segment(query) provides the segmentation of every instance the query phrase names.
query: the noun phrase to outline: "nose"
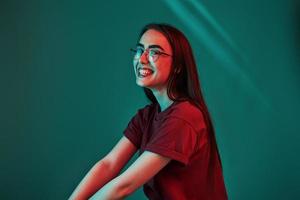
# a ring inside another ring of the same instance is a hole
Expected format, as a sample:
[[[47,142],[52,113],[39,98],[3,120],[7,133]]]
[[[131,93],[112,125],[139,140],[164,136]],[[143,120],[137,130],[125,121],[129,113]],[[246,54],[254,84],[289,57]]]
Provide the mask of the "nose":
[[[139,61],[140,61],[141,64],[147,64],[149,62],[148,57],[148,52],[146,51],[144,51],[140,57]]]

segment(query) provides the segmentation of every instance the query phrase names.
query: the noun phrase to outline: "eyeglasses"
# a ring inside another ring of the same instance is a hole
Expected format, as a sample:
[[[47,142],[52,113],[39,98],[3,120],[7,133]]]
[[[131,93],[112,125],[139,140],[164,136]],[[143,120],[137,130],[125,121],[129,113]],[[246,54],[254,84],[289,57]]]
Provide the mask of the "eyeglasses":
[[[143,48],[139,48],[139,47],[135,49],[131,48],[130,51],[132,51],[134,54],[133,59],[135,60],[139,60],[140,58],[143,54],[145,51],[147,54],[147,58],[149,61],[154,63],[155,62],[158,60],[159,56],[163,55],[166,56],[171,56],[171,57],[173,56],[166,53],[159,51],[160,50],[151,49],[147,48],[144,52]]]

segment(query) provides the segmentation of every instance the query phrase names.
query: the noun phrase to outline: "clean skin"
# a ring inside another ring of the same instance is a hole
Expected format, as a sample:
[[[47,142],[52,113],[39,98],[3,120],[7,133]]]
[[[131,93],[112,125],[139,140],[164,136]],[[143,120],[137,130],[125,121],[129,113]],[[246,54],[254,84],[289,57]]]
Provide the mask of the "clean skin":
[[[150,62],[148,59],[147,53],[144,52],[141,56],[139,60],[134,60],[133,64],[136,77],[136,84],[142,87],[148,88],[152,91],[158,102],[162,112],[174,102],[168,97],[167,92],[167,81],[171,71],[172,65],[172,57],[170,56],[160,55],[158,59],[154,62]],[[150,29],[144,33],[140,39],[138,46],[146,50],[147,48],[156,50],[172,55],[172,49],[167,39],[163,34],[158,31]],[[138,76],[138,68],[145,68],[150,69],[154,72],[150,75],[145,77]]]

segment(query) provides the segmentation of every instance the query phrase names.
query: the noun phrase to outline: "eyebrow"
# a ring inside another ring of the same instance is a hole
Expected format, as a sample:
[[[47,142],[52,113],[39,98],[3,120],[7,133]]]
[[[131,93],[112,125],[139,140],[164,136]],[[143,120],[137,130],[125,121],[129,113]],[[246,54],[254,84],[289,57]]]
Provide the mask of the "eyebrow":
[[[149,48],[158,48],[164,51],[164,49],[159,45],[153,44],[155,45],[149,45],[148,49]],[[140,43],[139,43],[136,45],[144,48],[144,45]]]

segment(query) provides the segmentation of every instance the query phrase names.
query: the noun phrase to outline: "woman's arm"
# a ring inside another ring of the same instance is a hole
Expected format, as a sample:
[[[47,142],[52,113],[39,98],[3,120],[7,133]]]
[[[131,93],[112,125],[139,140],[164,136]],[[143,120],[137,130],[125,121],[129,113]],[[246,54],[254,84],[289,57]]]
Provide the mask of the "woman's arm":
[[[115,176],[117,176],[116,171],[110,170],[109,163],[105,162],[105,160],[100,160],[99,162],[95,164],[92,168],[86,175],[80,183],[76,188],[70,197],[69,200],[85,200],[92,196],[96,191],[102,187],[108,182]]]
[[[92,168],[87,174],[76,188],[68,200],[85,200],[92,196],[96,192],[100,189],[107,183],[118,175],[121,170],[134,154],[138,150],[127,138],[123,136],[116,146],[112,149],[110,153],[92,167]],[[115,190],[119,187],[114,187],[115,192],[120,192]]]
[[[133,193],[137,189],[158,173],[163,167],[169,163],[171,159],[149,151],[145,151],[126,171],[108,183],[95,194],[90,200],[120,200]],[[116,190],[121,192],[119,193],[115,193]]]

